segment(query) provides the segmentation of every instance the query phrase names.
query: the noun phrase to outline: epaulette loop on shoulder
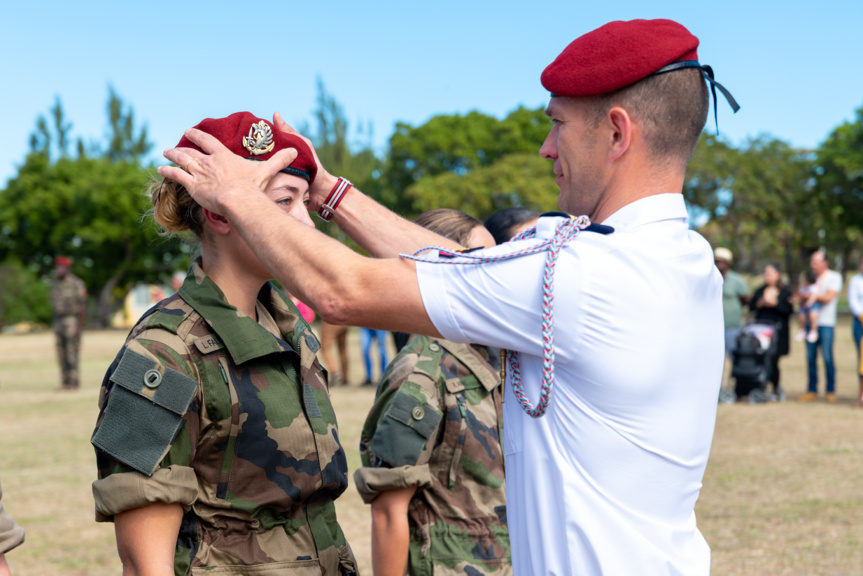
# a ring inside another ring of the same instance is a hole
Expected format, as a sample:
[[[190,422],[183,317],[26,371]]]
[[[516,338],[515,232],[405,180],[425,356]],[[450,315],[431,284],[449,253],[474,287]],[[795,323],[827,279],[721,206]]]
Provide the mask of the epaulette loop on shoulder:
[[[419,359],[414,369],[416,371],[422,372],[428,375],[433,380],[435,379],[440,366],[440,362],[444,352],[442,346],[437,342],[433,340],[428,340],[422,348]]]
[[[147,329],[160,328],[177,335],[180,326],[186,317],[186,314],[183,310],[175,308],[162,308],[152,312],[146,320]]]
[[[597,224],[591,222],[589,225],[582,229],[582,231],[598,233],[604,235],[610,234],[614,232],[614,228],[607,225]],[[555,217],[572,218],[574,217],[563,212],[553,211],[541,214],[539,218],[550,217]]]
[[[585,232],[591,232],[598,233],[604,235],[610,234],[614,232],[614,228],[610,226],[606,225],[592,223],[582,230]]]

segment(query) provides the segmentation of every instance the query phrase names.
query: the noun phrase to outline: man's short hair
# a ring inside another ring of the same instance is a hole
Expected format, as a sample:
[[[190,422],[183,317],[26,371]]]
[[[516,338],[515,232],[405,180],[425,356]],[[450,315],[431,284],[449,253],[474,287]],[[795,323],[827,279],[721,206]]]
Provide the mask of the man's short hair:
[[[673,71],[651,76],[614,92],[593,98],[593,127],[597,128],[612,107],[617,106],[624,108],[641,128],[648,154],[658,164],[685,169],[706,123],[709,104],[709,92],[701,70],[696,68]]]

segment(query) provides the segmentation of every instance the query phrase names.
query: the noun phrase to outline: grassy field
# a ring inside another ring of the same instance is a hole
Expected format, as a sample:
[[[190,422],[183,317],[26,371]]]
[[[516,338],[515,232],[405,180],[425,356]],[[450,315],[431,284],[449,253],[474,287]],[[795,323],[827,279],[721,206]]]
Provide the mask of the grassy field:
[[[713,549],[713,575],[863,575],[863,411],[850,409],[856,390],[855,359],[846,322],[837,328],[838,404],[784,404],[719,406],[715,439],[697,511],[699,526]],[[51,333],[0,337],[0,467],[6,508],[27,530],[27,543],[8,555],[15,576],[97,576],[120,573],[111,524],[95,524],[90,486],[95,474],[95,460],[89,441],[97,410],[97,394],[103,374],[124,338],[125,332],[86,332],[83,339],[82,390],[71,393],[58,392],[59,377]],[[358,438],[374,391],[353,385],[332,390],[351,471],[359,465]],[[337,504],[340,521],[366,574],[370,574],[369,511],[351,486]],[[805,360],[802,346],[795,343],[791,355],[782,361],[784,386],[792,399],[805,388]],[[358,383],[363,379],[356,333],[352,331],[353,362],[350,381]]]

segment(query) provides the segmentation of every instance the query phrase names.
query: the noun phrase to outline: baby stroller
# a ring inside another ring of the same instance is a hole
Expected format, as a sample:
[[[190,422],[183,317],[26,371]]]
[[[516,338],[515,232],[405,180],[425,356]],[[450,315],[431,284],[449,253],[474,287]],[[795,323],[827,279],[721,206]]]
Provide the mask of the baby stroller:
[[[730,403],[743,396],[747,396],[751,404],[785,400],[783,395],[767,394],[767,383],[770,381],[772,362],[778,352],[779,326],[766,320],[759,320],[743,327],[735,342],[735,347],[732,353],[732,369],[731,376],[734,380],[734,390],[721,390],[720,401]]]

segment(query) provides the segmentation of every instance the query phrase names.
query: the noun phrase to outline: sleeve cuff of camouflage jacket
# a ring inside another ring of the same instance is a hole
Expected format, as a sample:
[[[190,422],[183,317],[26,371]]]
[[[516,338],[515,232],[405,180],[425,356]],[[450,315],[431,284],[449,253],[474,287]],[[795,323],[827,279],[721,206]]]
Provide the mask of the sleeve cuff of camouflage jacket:
[[[1,503],[0,506],[0,554],[4,554],[15,548],[24,542],[25,537],[25,533],[24,529],[17,525],[5,512]]]
[[[96,522],[111,522],[115,514],[141,507],[155,502],[178,503],[187,511],[197,498],[197,479],[193,468],[173,465],[166,468],[158,468],[150,478],[137,472],[116,473],[94,482],[92,487],[96,508]]]
[[[431,477],[429,467],[425,466],[405,466],[397,468],[378,468],[364,467],[357,470],[354,475],[354,481],[363,500],[366,504],[371,503],[380,493],[396,489],[415,486],[419,489],[431,486]]]

